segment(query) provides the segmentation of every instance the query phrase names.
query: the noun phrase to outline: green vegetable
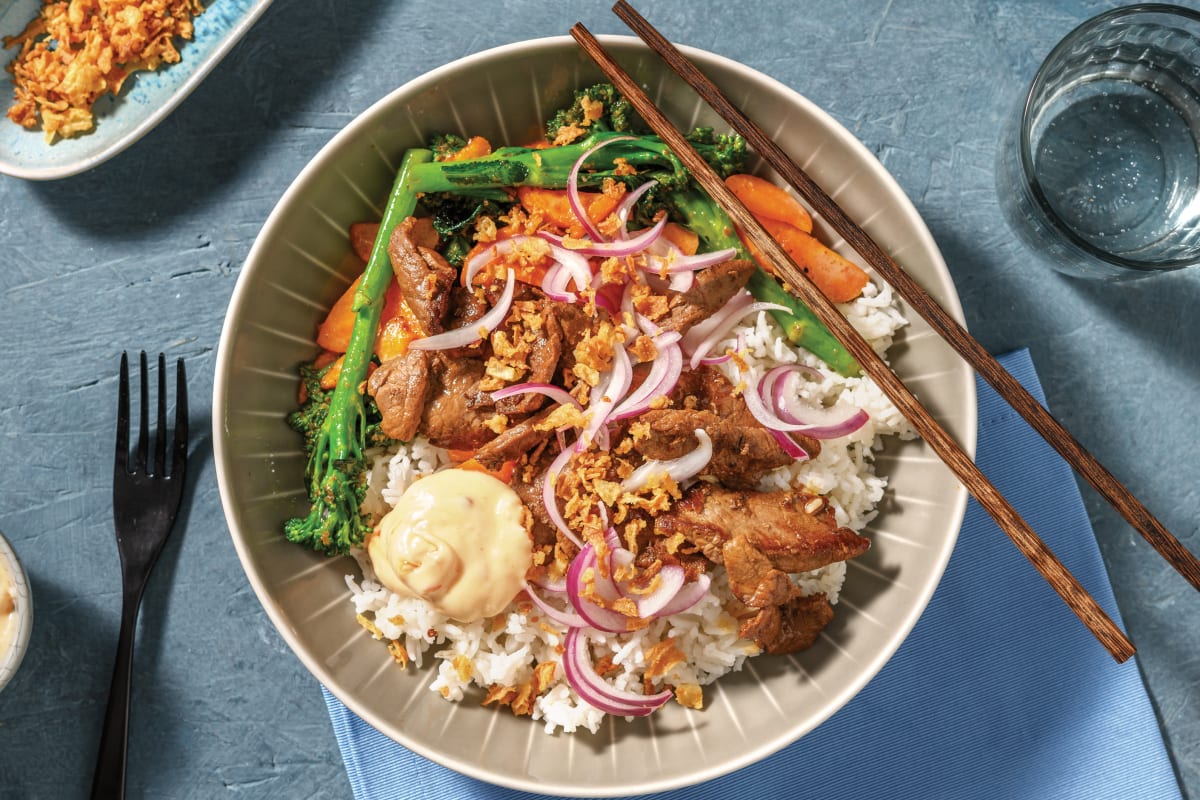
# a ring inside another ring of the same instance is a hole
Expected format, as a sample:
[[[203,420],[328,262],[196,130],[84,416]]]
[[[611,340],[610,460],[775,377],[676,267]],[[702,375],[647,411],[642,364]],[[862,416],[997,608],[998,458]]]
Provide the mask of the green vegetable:
[[[345,554],[350,547],[360,545],[370,528],[360,506],[365,493],[366,463],[363,454],[367,446],[368,416],[362,388],[373,351],[385,293],[393,275],[387,252],[388,235],[379,235],[353,301],[356,318],[338,382],[330,397],[322,419],[317,426],[324,397],[314,396],[309,399],[319,402],[293,422],[305,426],[309,457],[306,471],[311,509],[306,517],[290,519],[284,524],[287,538],[329,555]],[[381,231],[390,231],[415,210],[417,198],[412,179],[413,169],[433,157],[431,151],[416,149],[406,152],[381,221]],[[309,374],[305,385],[315,383]]]
[[[775,279],[759,268],[750,279],[747,288],[760,301],[776,303],[789,307],[789,312],[775,311],[771,312],[791,342],[812,352],[840,374],[850,376],[859,374],[861,370],[857,362],[804,304],[783,289]],[[722,208],[701,191],[695,188],[669,194],[661,199],[669,206],[672,217],[698,235],[705,250],[736,249],[740,258],[751,258],[736,232],[734,224]]]
[[[589,128],[595,131],[628,131],[632,129],[633,111],[632,105],[610,84],[598,84],[576,91],[572,105],[560,110],[545,125],[547,139],[552,142],[556,140],[562,128]],[[603,104],[598,119],[594,113],[595,103]]]

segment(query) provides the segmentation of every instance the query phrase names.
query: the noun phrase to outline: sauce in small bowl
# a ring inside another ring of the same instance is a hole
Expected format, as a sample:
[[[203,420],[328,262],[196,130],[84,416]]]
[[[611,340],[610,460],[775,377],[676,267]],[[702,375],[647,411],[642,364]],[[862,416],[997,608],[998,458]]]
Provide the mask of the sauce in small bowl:
[[[23,658],[28,642],[32,620],[32,609],[26,576],[22,567],[9,543],[0,534],[0,691],[15,674]]]

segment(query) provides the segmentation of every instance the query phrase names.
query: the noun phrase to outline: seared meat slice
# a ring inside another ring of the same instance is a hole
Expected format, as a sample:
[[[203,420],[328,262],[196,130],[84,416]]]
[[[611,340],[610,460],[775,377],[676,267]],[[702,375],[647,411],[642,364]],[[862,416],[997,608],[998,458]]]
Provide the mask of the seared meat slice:
[[[550,437],[554,431],[548,430],[537,430],[536,425],[546,419],[556,408],[551,406],[532,417],[513,425],[477,450],[474,456],[477,461],[486,468],[493,470],[498,469],[505,461],[518,460],[524,455],[533,451]]]
[[[699,445],[693,431],[699,427],[703,427],[713,441],[713,458],[702,474],[713,477],[729,488],[753,488],[765,472],[793,462],[768,430],[761,425],[748,410],[742,397],[735,395],[728,379],[715,368],[701,367],[682,374],[671,396],[675,408],[648,411],[637,419],[649,424],[649,437],[635,442],[636,449],[647,458],[666,460],[679,457]],[[812,457],[820,452],[820,442],[798,435],[797,440]]]
[[[368,381],[368,391],[374,398],[382,414],[382,430],[387,436],[400,441],[410,441],[418,431],[430,386],[429,354],[422,351],[410,351],[404,355],[388,360],[373,372]]]
[[[659,514],[655,519],[655,533],[664,536],[680,533],[715,563],[724,563],[723,547],[735,535],[744,535],[750,544],[765,555],[775,567],[789,573],[808,571],[862,554],[869,548],[869,540],[846,528],[837,527],[833,512],[823,500],[801,492],[763,492],[731,490],[701,482],[688,489],[669,511]]]
[[[728,488],[753,488],[764,473],[793,461],[768,431],[749,415],[749,425],[742,417],[719,418],[715,412],[706,410],[664,409],[645,412],[637,419],[649,425],[649,437],[635,441],[635,448],[646,458],[664,460],[677,458],[697,447],[699,443],[694,431],[702,427],[712,439],[713,456],[701,474],[712,476]]]
[[[747,282],[756,269],[755,263],[747,260],[731,260],[697,271],[693,286],[685,292],[680,293],[668,291],[670,306],[668,313],[660,319],[654,320],[661,328],[685,333],[691,326],[709,317],[726,304]]]
[[[388,250],[394,272],[403,297],[426,334],[433,335],[441,332],[450,305],[451,291],[458,273],[444,258],[433,249],[436,244],[436,234],[430,240],[425,223],[409,216],[392,231]]]
[[[426,435],[432,444],[449,449],[474,450],[495,437],[495,432],[486,424],[494,410],[489,395],[479,390],[479,383],[485,373],[482,360],[469,358],[452,358],[438,355],[432,359],[430,390],[421,420],[420,431]]]
[[[520,467],[515,470],[511,487],[529,511],[533,521],[531,532],[535,547],[554,544],[557,539],[557,530],[546,509],[542,494],[546,471],[531,465],[526,468]]]
[[[737,599],[750,608],[759,609],[784,603],[800,592],[786,573],[773,566],[768,558],[748,542],[745,536],[738,535],[723,544],[722,553],[732,592]]]
[[[739,629],[739,636],[757,642],[764,651],[771,654],[793,653],[806,649],[814,644],[820,633],[833,618],[833,610],[823,593],[807,596],[797,596],[780,606],[767,606],[743,621]]]
[[[537,302],[537,315],[542,325],[532,331],[535,337],[528,359],[529,371],[522,382],[551,383],[555,378],[563,348],[563,332],[554,308],[556,304],[545,298]],[[523,415],[532,413],[542,407],[546,399],[543,395],[528,393],[504,398],[496,403],[497,411],[507,415]]]

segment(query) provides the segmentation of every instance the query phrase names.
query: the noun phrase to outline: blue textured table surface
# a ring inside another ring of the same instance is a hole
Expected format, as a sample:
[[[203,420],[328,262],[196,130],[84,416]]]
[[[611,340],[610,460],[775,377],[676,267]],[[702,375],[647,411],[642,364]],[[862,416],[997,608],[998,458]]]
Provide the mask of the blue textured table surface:
[[[336,131],[389,90],[432,67],[492,46],[564,32],[578,19],[600,34],[626,32],[604,4],[507,2],[484,14],[419,0],[392,4],[344,0],[320,3],[277,0],[239,46],[163,124],[126,152],[87,174],[47,185],[0,177],[0,339],[7,342],[0,410],[0,525],[30,571],[37,619],[25,665],[0,697],[0,798],[85,797],[91,776],[117,635],[121,589],[110,515],[111,459],[117,363],[121,349],[161,351],[188,359],[194,425],[193,460],[181,519],[147,590],[139,628],[129,774],[131,797],[349,798],[350,790],[318,687],[271,627],[237,561],[220,508],[208,434],[213,365],[220,325],[242,262],[270,209],[300,169]],[[856,3],[772,1],[704,14],[685,0],[642,0],[637,6],[668,36],[754,66],[807,95],[867,143],[915,202],[950,264],[972,332],[994,353],[1028,345],[1057,416],[1192,549],[1200,551],[1200,434],[1193,405],[1200,392],[1200,338],[1194,334],[1200,275],[1193,269],[1126,286],[1084,284],[1047,271],[1010,232],[997,206],[993,166],[1001,128],[1044,54],[1075,24],[1113,4],[1073,0],[1019,2],[874,0]],[[1200,598],[1089,489],[1085,496],[1116,594],[1186,794],[1200,798]]]

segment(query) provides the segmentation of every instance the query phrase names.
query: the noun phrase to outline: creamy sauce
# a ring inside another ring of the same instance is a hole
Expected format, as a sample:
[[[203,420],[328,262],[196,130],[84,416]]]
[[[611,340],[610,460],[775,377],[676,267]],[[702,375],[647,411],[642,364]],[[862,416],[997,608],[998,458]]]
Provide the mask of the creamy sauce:
[[[0,663],[4,662],[15,638],[19,624],[19,620],[15,608],[14,588],[4,558],[0,555]]]
[[[532,541],[522,522],[524,509],[519,497],[501,481],[485,473],[450,468],[418,480],[410,486],[368,540],[367,549],[378,578],[388,588],[401,595],[423,598],[439,611],[460,622],[470,622],[492,616],[503,610],[520,590],[532,558]]]

